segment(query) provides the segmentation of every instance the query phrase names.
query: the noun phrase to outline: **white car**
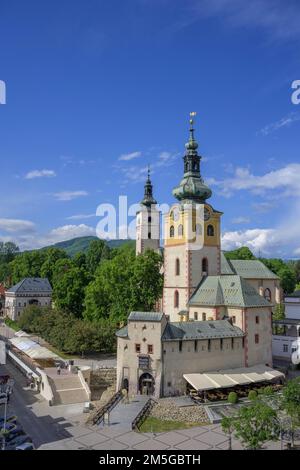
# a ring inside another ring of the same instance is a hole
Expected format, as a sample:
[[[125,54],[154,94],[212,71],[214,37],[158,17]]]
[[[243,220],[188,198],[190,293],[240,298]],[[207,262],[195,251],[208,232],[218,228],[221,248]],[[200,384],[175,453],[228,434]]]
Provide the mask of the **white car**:
[[[16,450],[34,450],[34,448],[33,443],[28,442],[24,442],[26,443],[21,444],[14,449]]]

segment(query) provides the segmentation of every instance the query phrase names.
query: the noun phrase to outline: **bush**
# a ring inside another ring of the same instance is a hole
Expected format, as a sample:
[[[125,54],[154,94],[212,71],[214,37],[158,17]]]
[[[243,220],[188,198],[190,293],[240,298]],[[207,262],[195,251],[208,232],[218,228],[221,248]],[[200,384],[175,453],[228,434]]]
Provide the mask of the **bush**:
[[[238,401],[238,396],[236,392],[230,392],[228,396],[228,403],[232,404],[236,404]]]
[[[254,390],[250,390],[248,394],[248,399],[252,401],[254,401],[257,397],[257,392]]]

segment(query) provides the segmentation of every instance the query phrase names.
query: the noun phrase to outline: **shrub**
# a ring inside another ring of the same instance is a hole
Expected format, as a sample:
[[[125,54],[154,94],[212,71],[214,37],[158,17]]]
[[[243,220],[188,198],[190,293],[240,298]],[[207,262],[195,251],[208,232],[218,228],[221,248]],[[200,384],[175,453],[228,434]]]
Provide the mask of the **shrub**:
[[[250,390],[248,394],[248,399],[252,401],[254,401],[257,397],[257,392],[254,390]]]
[[[228,403],[235,404],[238,402],[238,397],[236,392],[230,392],[228,396]]]

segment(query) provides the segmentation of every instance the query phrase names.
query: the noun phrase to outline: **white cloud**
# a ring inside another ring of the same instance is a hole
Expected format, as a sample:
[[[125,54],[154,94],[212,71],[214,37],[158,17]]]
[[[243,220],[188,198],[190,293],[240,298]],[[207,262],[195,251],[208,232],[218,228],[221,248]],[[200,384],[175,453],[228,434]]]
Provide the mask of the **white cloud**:
[[[33,222],[25,220],[19,219],[15,219],[1,218],[0,221],[0,230],[5,231],[3,232],[13,233],[24,232],[22,233],[33,232],[35,229],[35,225]]]
[[[293,123],[300,120],[300,115],[296,113],[290,113],[290,114],[275,122],[267,125],[259,131],[259,134],[266,136],[282,128],[291,126]]]
[[[159,154],[156,162],[151,166],[152,168],[167,167],[171,165],[175,162],[179,155],[178,153],[173,153],[166,151],[164,151]]]
[[[246,28],[251,28],[255,30],[264,30],[272,40],[288,40],[300,37],[300,25],[299,21],[300,9],[298,3],[288,0],[283,1],[281,0],[254,0],[247,2],[244,0],[195,0],[193,15],[191,15],[191,22],[198,18],[213,17],[219,17],[225,23],[231,27]],[[183,23],[183,27],[188,25]]]
[[[126,154],[122,154],[119,158],[118,160],[123,161],[129,161],[138,158],[142,155],[142,152],[138,151],[137,151],[130,153]]]
[[[261,251],[264,255],[270,254],[276,243],[276,230],[272,229],[260,229],[251,229],[242,231],[237,231],[225,232],[222,236],[222,249],[226,250],[230,250],[239,248],[243,246],[248,246],[256,255]]]
[[[246,217],[244,217],[240,216],[242,217],[237,217],[232,219],[232,222],[236,224],[242,224],[249,223],[250,221],[250,219]]]
[[[88,196],[88,192],[86,191],[81,190],[77,191],[64,191],[56,193],[54,195],[55,198],[60,201],[70,201],[79,197],[83,197]]]
[[[300,163],[293,163],[279,169],[271,171],[261,176],[252,174],[248,168],[237,168],[233,177],[222,180],[218,180],[211,178],[208,183],[220,189],[222,194],[226,196],[231,196],[235,191],[244,190],[249,190],[256,194],[262,194],[268,191],[277,191],[277,196],[294,196],[300,196]]]
[[[55,171],[51,170],[44,169],[42,170],[33,170],[29,172],[25,175],[25,179],[31,179],[47,177],[55,177],[56,175]]]
[[[53,243],[70,239],[83,236],[95,235],[95,228],[91,227],[84,224],[78,225],[66,225],[55,228],[50,231],[46,238]]]
[[[77,214],[67,217],[68,220],[78,220],[89,219],[97,216],[95,215],[97,214],[93,213],[91,214]]]

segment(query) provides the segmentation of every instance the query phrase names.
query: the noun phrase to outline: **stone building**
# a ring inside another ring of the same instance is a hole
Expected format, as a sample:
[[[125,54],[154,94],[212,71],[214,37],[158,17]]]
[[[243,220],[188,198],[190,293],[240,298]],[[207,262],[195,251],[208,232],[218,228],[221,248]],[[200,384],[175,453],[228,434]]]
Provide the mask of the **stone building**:
[[[249,367],[258,365],[262,368],[272,366],[272,307],[282,299],[278,277],[259,261],[227,261],[221,250],[221,223],[222,213],[206,201],[213,195],[211,189],[205,184],[200,171],[201,157],[198,153],[198,145],[194,136],[193,120],[190,120],[190,134],[184,157],[184,175],[178,186],[172,192],[178,202],[174,204],[164,218],[164,282],[161,312],[132,312],[128,319],[128,325],[118,332],[117,388],[126,387],[132,393],[153,393],[157,396],[183,393],[186,387],[185,375],[232,368]],[[137,214],[137,254],[142,253],[146,246],[151,249],[152,240],[149,236],[149,220],[146,215],[141,218],[141,212],[146,214],[149,206]],[[144,201],[153,203],[152,185],[148,176],[145,191]],[[144,245],[140,240],[144,235]]]
[[[47,306],[51,306],[52,300],[52,288],[47,278],[26,278],[21,281],[7,290],[5,293],[5,315],[15,322],[20,317],[25,307],[29,305],[37,305],[45,307]]]

